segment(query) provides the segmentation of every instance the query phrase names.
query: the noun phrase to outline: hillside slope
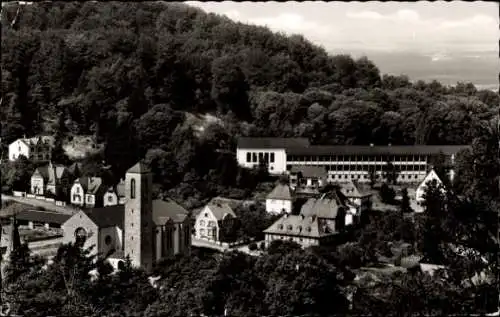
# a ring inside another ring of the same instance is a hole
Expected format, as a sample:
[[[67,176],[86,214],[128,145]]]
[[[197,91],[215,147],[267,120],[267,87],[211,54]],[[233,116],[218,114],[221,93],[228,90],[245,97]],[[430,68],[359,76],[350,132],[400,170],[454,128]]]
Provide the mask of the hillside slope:
[[[469,144],[483,125],[496,117],[499,101],[498,93],[478,90],[471,84],[460,84],[451,89],[436,82],[410,82],[406,76],[384,76],[368,58],[353,59],[345,55],[331,56],[299,35],[290,36],[274,33],[264,27],[246,25],[178,3],[144,2],[138,3],[102,2],[41,2],[22,7],[16,24],[10,26],[18,10],[15,4],[2,9],[2,106],[0,110],[3,146],[24,134],[53,133],[59,138],[94,135],[97,144],[104,144],[103,158],[120,174],[141,157],[157,162],[164,172],[156,176],[166,189],[195,177],[204,178],[212,169],[220,172],[230,159],[220,157],[218,148],[233,150],[238,135],[269,136],[302,136],[311,138],[313,142],[337,144]],[[234,184],[237,173],[233,171],[220,185]],[[206,124],[210,118],[217,118],[218,124]],[[204,160],[196,159],[203,154]]]

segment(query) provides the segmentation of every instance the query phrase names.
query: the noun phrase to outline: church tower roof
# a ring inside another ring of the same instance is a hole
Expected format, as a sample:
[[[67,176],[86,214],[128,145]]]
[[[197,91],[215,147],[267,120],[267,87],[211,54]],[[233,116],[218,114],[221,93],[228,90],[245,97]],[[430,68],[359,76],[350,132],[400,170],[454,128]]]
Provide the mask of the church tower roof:
[[[140,161],[140,162],[137,163],[128,170],[127,173],[144,174],[150,173],[150,169],[147,166],[147,165]]]

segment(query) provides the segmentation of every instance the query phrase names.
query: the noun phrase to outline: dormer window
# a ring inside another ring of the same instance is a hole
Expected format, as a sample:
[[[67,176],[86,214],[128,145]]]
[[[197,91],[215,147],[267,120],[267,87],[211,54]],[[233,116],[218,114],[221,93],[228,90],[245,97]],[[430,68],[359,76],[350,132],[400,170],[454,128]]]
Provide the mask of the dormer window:
[[[283,225],[281,224],[277,227],[281,230],[283,230]]]
[[[293,229],[292,225],[288,225],[287,228],[287,230],[292,230]]]

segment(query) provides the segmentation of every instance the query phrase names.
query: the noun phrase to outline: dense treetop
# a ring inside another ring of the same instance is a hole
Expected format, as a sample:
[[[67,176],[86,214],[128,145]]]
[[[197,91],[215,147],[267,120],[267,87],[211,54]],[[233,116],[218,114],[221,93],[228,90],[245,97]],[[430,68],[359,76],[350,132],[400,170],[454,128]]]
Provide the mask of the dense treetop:
[[[460,83],[455,87],[445,87],[436,81],[412,83],[406,76],[385,75],[366,57],[354,59],[347,55],[332,55],[299,35],[289,36],[272,32],[264,27],[247,25],[179,3],[145,2],[141,3],[99,2],[42,2],[22,7],[16,20],[17,5],[5,6],[2,11],[2,102],[1,113],[3,147],[18,137],[43,132],[55,133],[61,138],[84,134],[93,136],[106,147],[97,162],[106,160],[118,177],[139,158],[144,157],[155,166],[155,178],[161,192],[186,183],[201,182],[193,191],[221,193],[220,188],[201,188],[207,179],[217,179],[216,183],[234,187],[251,182],[239,173],[233,159],[224,155],[225,151],[233,151],[235,138],[240,135],[265,136],[309,136],[313,142],[339,144],[470,144],[497,112],[499,95],[487,90],[478,90],[471,84]],[[217,123],[208,124],[200,137],[188,119],[190,113],[209,113],[220,119]]]

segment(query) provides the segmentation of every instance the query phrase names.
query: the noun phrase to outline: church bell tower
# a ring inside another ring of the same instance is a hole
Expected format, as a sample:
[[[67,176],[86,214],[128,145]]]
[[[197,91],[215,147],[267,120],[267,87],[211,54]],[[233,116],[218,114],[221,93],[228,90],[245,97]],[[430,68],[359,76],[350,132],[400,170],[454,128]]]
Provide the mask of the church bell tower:
[[[154,256],[153,233],[152,200],[151,187],[152,189],[152,175],[149,169],[143,163],[139,162],[128,170],[125,177],[125,196],[124,235],[124,250],[125,256],[129,256],[133,266],[142,267],[149,271],[152,268]]]

